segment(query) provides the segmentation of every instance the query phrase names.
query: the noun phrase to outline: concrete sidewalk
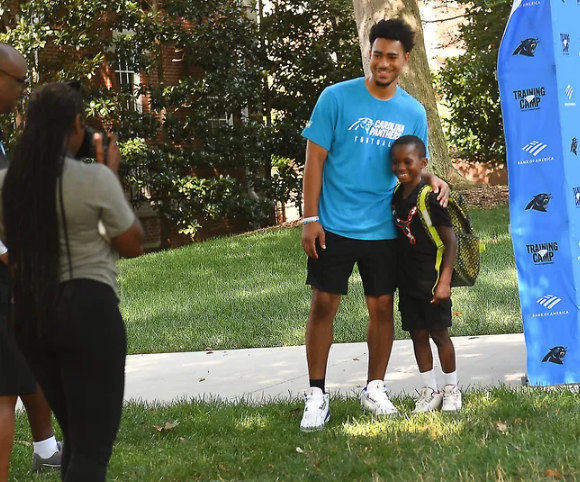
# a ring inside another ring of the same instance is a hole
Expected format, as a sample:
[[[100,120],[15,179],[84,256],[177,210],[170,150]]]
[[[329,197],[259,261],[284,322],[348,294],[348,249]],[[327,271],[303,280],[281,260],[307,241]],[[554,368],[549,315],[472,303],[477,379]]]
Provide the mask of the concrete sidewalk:
[[[127,360],[125,399],[130,400],[168,402],[185,398],[217,397],[228,400],[250,399],[257,402],[301,396],[308,383],[305,346],[289,347],[206,352],[143,355],[129,356]],[[525,372],[526,352],[523,334],[454,337],[460,385],[464,387],[483,387],[503,384],[520,387]],[[333,344],[330,355],[327,377],[327,387],[330,392],[352,395],[358,392],[366,382],[368,357],[366,343]],[[391,394],[411,394],[421,387],[411,340],[395,341],[386,379]],[[439,381],[443,382],[434,345],[433,348]]]

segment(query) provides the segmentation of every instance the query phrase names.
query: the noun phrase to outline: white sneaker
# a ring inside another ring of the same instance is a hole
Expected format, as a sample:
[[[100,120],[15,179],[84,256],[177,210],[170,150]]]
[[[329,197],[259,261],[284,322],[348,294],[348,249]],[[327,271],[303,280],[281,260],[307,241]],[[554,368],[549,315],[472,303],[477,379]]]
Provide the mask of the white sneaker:
[[[391,402],[387,395],[383,380],[373,380],[362,390],[360,395],[361,407],[363,410],[368,411],[377,416],[381,415],[394,416],[398,415],[398,411]]]
[[[420,396],[416,401],[415,408],[412,412],[413,414],[422,413],[433,411],[441,407],[443,399],[443,395],[440,391],[436,391],[429,387],[423,387]]]
[[[302,420],[300,426],[300,431],[316,431],[324,429],[325,424],[329,421],[330,417],[329,404],[329,393],[324,394],[320,388],[311,386],[305,395],[305,406]]]
[[[443,401],[442,410],[448,412],[461,410],[462,406],[462,396],[460,391],[457,385],[445,385],[443,392]]]

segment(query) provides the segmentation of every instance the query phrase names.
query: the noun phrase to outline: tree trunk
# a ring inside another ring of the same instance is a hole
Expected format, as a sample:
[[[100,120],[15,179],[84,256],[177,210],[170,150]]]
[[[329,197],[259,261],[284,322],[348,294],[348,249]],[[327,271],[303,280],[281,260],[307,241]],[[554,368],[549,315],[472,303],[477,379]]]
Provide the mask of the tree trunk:
[[[416,44],[411,54],[408,66],[404,69],[400,79],[401,87],[423,104],[427,113],[429,129],[429,149],[430,153],[429,170],[438,176],[453,184],[454,188],[465,187],[472,183],[461,176],[452,165],[440,121],[426,53],[419,8],[416,0],[353,0],[363,64],[365,74],[369,74],[369,35],[372,25],[383,19],[400,18],[407,22],[416,33]]]
[[[171,248],[172,234],[172,229],[173,225],[167,215],[161,212],[158,212],[160,234],[160,249],[166,250]],[[156,76],[157,84],[160,88],[165,86],[164,79],[164,73],[163,46],[161,40],[156,36],[154,42],[155,46],[156,68]],[[150,5],[149,3],[151,13],[156,17],[159,15],[159,7],[158,0],[151,0]],[[165,120],[167,112],[165,107],[158,112],[159,119],[162,125]],[[168,142],[165,129],[161,130],[164,144]],[[170,197],[169,193],[165,193],[168,199]]]

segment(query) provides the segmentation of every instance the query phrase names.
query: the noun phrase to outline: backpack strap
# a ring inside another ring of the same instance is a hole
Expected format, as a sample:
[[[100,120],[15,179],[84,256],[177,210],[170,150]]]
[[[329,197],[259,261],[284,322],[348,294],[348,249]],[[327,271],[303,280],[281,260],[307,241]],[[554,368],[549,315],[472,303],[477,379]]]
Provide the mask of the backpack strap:
[[[433,226],[428,205],[427,198],[432,191],[431,186],[426,185],[421,188],[417,198],[417,204],[418,210],[423,226],[424,226],[429,237],[435,245],[437,249],[435,268],[437,274],[437,278],[432,290],[433,294],[435,289],[435,288],[439,282],[441,266],[445,249],[444,244],[439,235],[436,228]]]
[[[401,186],[401,183],[399,182],[397,182],[396,186],[394,188],[393,192],[393,196],[394,196]]]

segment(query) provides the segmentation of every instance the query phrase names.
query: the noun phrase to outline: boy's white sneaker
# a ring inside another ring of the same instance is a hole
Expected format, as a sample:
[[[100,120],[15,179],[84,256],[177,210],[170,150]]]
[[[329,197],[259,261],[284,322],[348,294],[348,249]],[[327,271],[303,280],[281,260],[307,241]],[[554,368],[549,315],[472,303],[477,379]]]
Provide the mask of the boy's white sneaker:
[[[324,429],[325,424],[329,421],[330,417],[329,404],[329,393],[324,393],[319,387],[310,387],[305,396],[305,406],[302,420],[300,426],[300,431],[316,431]]]
[[[373,380],[362,390],[360,395],[361,407],[363,410],[368,411],[377,416],[394,416],[398,415],[398,411],[391,402],[387,395],[383,380]]]
[[[436,391],[429,387],[423,387],[421,391],[420,397],[416,401],[415,408],[412,412],[413,414],[422,413],[433,411],[441,407],[443,400],[443,395],[440,391]]]
[[[457,385],[445,385],[443,392],[443,401],[442,410],[448,412],[461,410],[462,406],[462,395]]]

